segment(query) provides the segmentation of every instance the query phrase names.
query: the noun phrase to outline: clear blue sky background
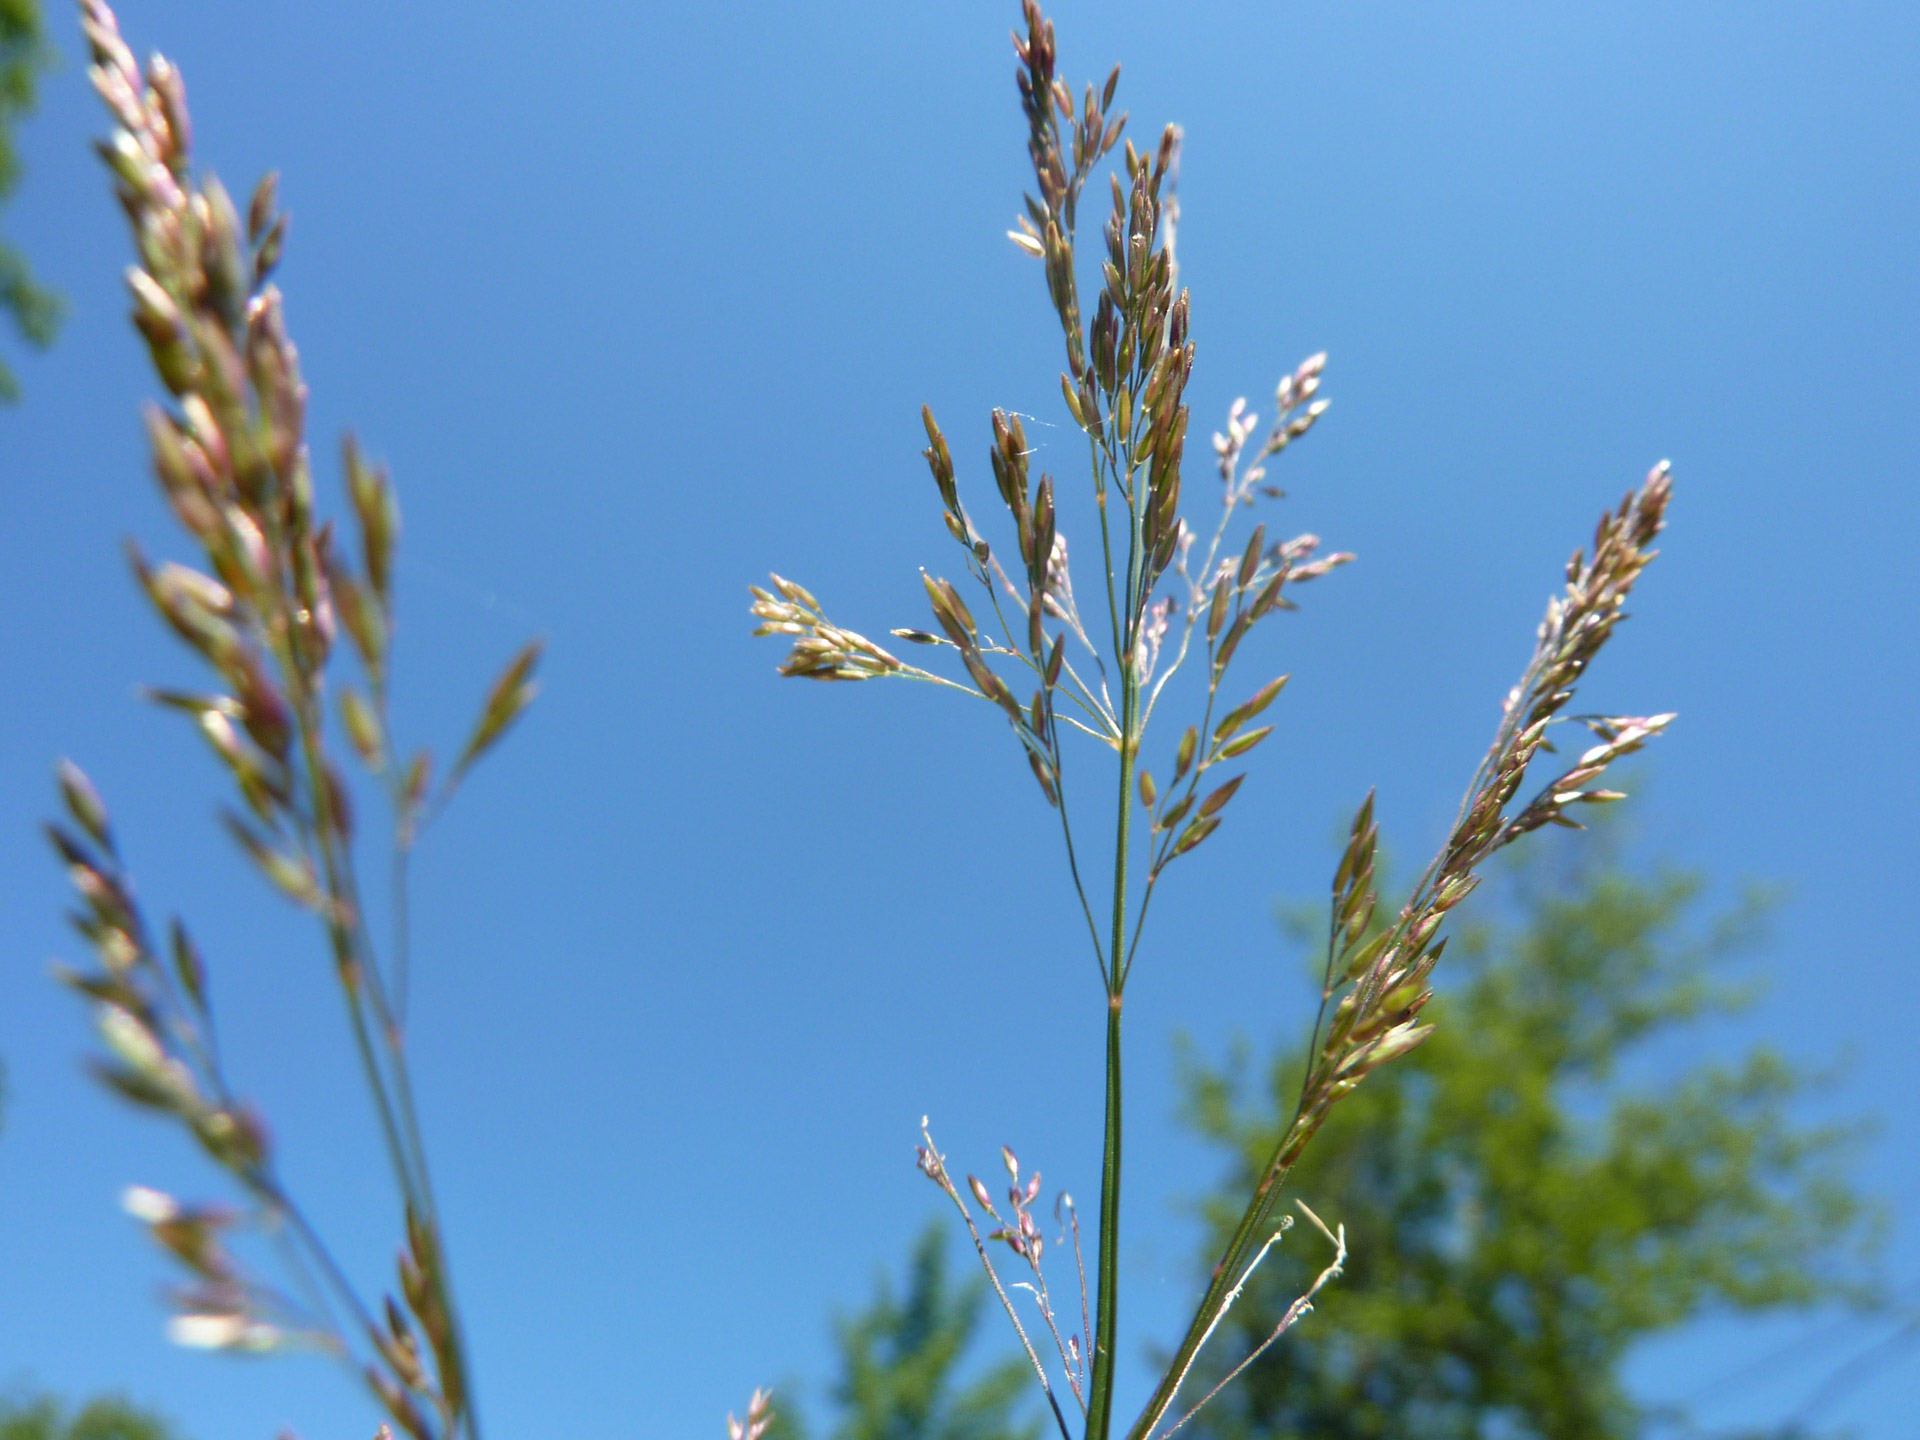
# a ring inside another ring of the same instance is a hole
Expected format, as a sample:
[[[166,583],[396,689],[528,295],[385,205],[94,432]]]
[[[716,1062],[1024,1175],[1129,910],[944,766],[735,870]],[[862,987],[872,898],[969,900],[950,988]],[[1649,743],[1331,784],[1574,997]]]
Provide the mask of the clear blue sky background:
[[[754,1383],[825,1372],[829,1312],[858,1302],[938,1206],[909,1161],[923,1111],[957,1165],[984,1167],[1002,1140],[1089,1200],[1096,1189],[1100,1003],[1063,890],[1054,828],[1001,725],[930,691],[778,685],[772,642],[748,642],[743,586],[772,566],[805,579],[851,625],[925,623],[915,567],[950,557],[918,451],[921,401],[943,415],[976,496],[990,405],[1058,415],[1058,351],[1036,270],[1004,240],[1024,177],[1006,4],[570,5],[129,0],[129,34],[185,65],[203,154],[238,190],[275,165],[296,222],[284,276],[330,494],[335,435],[350,423],[396,468],[406,514],[402,707],[412,739],[452,741],[500,660],[529,632],[552,643],[541,705],[431,843],[420,868],[417,1063],[495,1435],[712,1435]],[[1269,904],[1322,888],[1337,820],[1373,784],[1395,850],[1413,856],[1437,839],[1567,551],[1652,460],[1671,455],[1681,481],[1666,549],[1592,692],[1609,709],[1682,711],[1636,814],[1642,855],[1792,887],[1767,959],[1771,996],[1712,1047],[1766,1035],[1808,1062],[1850,1061],[1824,1112],[1882,1117],[1859,1177],[1893,1203],[1892,1278],[1920,1277],[1912,1027],[1916,465],[1920,460],[1920,10],[1886,4],[1610,4],[1068,5],[1059,13],[1066,73],[1085,79],[1124,59],[1123,99],[1145,132],[1187,126],[1182,247],[1199,345],[1195,430],[1322,347],[1335,409],[1285,468],[1288,524],[1363,556],[1267,638],[1254,666],[1297,676],[1229,825],[1164,896],[1133,992],[1127,1353],[1174,1336],[1191,1289],[1193,1230],[1178,1208],[1213,1163],[1174,1123],[1172,1035],[1184,1028],[1205,1054],[1299,1035],[1309,1018]],[[371,1412],[318,1361],[231,1363],[169,1351],[152,1291],[166,1271],[114,1203],[133,1180],[199,1193],[207,1176],[174,1136],[120,1111],[76,1076],[84,1025],[43,967],[64,951],[60,882],[33,832],[56,754],[82,759],[111,797],[149,900],[197,918],[242,1076],[273,1117],[291,1170],[366,1276],[386,1273],[388,1196],[318,952],[299,920],[262,896],[208,822],[216,776],[190,735],[137,703],[131,685],[192,672],[137,604],[117,549],[129,531],[167,548],[135,417],[151,385],[123,316],[124,232],[85,141],[100,131],[70,14],[54,10],[65,65],[25,135],[30,178],[6,223],[73,307],[58,349],[19,361],[28,401],[0,418],[0,653],[11,699],[0,711],[0,1042],[13,1090],[0,1155],[0,1378],[133,1390],[207,1440],[367,1435]],[[1673,1398],[1817,1327],[1705,1324],[1635,1358],[1641,1394]],[[1701,1418],[1727,1424],[1790,1413],[1859,1333],[1720,1394]],[[1911,1435],[1920,1376],[1912,1352],[1829,1414],[1871,1440]],[[1064,430],[1034,426],[1042,463],[1073,471]]]

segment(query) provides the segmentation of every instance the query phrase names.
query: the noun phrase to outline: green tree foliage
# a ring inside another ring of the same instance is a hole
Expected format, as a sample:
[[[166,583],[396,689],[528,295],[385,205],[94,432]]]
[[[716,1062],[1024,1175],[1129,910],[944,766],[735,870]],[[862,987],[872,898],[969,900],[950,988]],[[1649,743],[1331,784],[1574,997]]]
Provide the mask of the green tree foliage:
[[[30,1400],[0,1400],[0,1440],[175,1440],[176,1432],[160,1417],[119,1398],[94,1399],[76,1413],[68,1414],[59,1402],[43,1395]]]
[[[0,206],[4,204],[20,182],[22,167],[12,136],[16,122],[33,106],[37,78],[49,60],[37,0],[0,0]],[[0,237],[0,312],[10,316],[16,329],[29,342],[42,346],[52,341],[60,314],[58,298],[36,284],[24,256]],[[4,362],[0,362],[0,402],[17,398],[18,384]]]
[[[1852,1130],[1802,1126],[1792,1112],[1807,1082],[1770,1049],[1753,1048],[1730,1063],[1699,1054],[1697,1024],[1738,1004],[1741,994],[1714,978],[1715,962],[1753,942],[1757,912],[1750,904],[1699,928],[1700,882],[1690,875],[1641,877],[1603,859],[1569,864],[1552,853],[1510,873],[1493,909],[1463,928],[1447,956],[1454,978],[1425,1012],[1439,1027],[1425,1047],[1364,1083],[1307,1153],[1289,1188],[1350,1236],[1346,1276],[1321,1297],[1320,1312],[1290,1332],[1199,1415],[1193,1430],[1227,1440],[1258,1435],[1276,1440],[1611,1440],[1641,1434],[1649,1418],[1626,1394],[1619,1370],[1631,1344],[1711,1309],[1753,1312],[1865,1295],[1860,1262],[1870,1249],[1871,1215],[1834,1170]],[[1272,1062],[1262,1087],[1243,1084],[1244,1065],[1189,1070],[1187,1103],[1195,1128],[1232,1154],[1231,1172],[1206,1210],[1214,1229],[1232,1224],[1248,1175],[1258,1173],[1301,1093],[1298,1051]],[[1224,1325],[1186,1393],[1189,1405],[1273,1331],[1286,1307],[1328,1258],[1304,1226],[1274,1250]],[[1637,1083],[1625,1073],[1650,1046],[1652,1084]]]
[[[1021,1419],[1027,1376],[1023,1359],[1014,1358],[989,1366],[965,1384],[961,1375],[963,1358],[979,1327],[987,1297],[984,1279],[957,1285],[949,1275],[945,1228],[935,1223],[924,1232],[913,1249],[903,1297],[883,1278],[869,1307],[835,1325],[840,1373],[830,1393],[837,1413],[829,1440],[1038,1440],[1040,1422]],[[775,1396],[776,1426],[770,1440],[801,1440],[809,1428],[790,1395]]]

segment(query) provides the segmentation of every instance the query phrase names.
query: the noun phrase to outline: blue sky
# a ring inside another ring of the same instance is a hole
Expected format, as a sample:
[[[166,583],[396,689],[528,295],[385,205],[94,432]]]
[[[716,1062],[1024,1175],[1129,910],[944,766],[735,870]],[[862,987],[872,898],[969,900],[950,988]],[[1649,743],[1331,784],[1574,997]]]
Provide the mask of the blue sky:
[[[277,165],[295,229],[283,276],[329,485],[335,436],[349,424],[394,467],[404,508],[402,733],[447,748],[500,661],[532,632],[551,645],[540,706],[433,838],[419,868],[416,1066],[495,1434],[709,1434],[755,1383],[824,1373],[829,1313],[858,1302],[937,1207],[909,1148],[924,1112],[957,1165],[984,1167],[1003,1141],[1090,1201],[1096,1189],[1101,1002],[1063,893],[1053,825],[1000,727],[933,692],[777,684],[773,643],[748,641],[743,586],[779,567],[863,629],[925,622],[915,567],[949,556],[918,449],[920,403],[939,411],[977,493],[991,406],[1033,413],[1042,462],[1072,474],[1039,273],[1004,240],[1025,177],[1006,5],[554,6],[131,0],[123,21],[186,68],[202,157],[240,190]],[[1370,785],[1397,853],[1422,854],[1444,826],[1567,552],[1653,460],[1671,456],[1680,481],[1664,554],[1592,686],[1597,707],[1682,712],[1635,813],[1642,855],[1790,887],[1765,962],[1769,996],[1711,1047],[1760,1036],[1843,1075],[1820,1111],[1880,1117],[1859,1178],[1893,1205],[1890,1276],[1920,1278],[1911,1019],[1916,611],[1912,598],[1920,441],[1920,14],[1895,4],[1182,5],[1062,7],[1063,71],[1087,79],[1124,60],[1121,95],[1142,133],[1184,124],[1182,262],[1194,299],[1196,431],[1323,347],[1334,410],[1279,475],[1294,496],[1274,520],[1362,556],[1267,638],[1257,663],[1296,676],[1228,825],[1159,901],[1130,1002],[1129,1353],[1174,1336],[1190,1291],[1193,1232],[1180,1207],[1212,1163],[1174,1124],[1172,1035],[1273,1044],[1311,1019],[1270,920],[1273,900],[1320,891],[1333,828]],[[132,684],[192,673],[134,599],[119,541],[171,542],[144,470],[136,406],[152,389],[123,316],[124,232],[84,142],[101,131],[69,14],[54,12],[64,62],[24,138],[30,174],[5,223],[72,306],[57,349],[17,360],[27,403],[0,416],[0,649],[16,700],[0,711],[0,1045],[12,1091],[0,1155],[0,1380],[132,1389],[206,1440],[368,1434],[371,1412],[317,1361],[232,1364],[168,1350],[152,1292],[166,1272],[114,1203],[133,1180],[198,1194],[208,1178],[172,1136],[114,1108],[76,1075],[84,1025],[43,967],[64,951],[59,881],[33,833],[57,754],[81,759],[109,795],[149,900],[195,918],[239,1069],[274,1121],[290,1169],[364,1275],[385,1273],[387,1193],[317,949],[299,921],[259,893],[209,822],[216,777],[194,741],[133,699]],[[1635,1358],[1641,1393],[1672,1398],[1804,1335],[1808,1348],[1702,1413],[1717,1423],[1782,1417],[1844,1355],[1806,1326],[1702,1325]],[[1830,1414],[1872,1440],[1911,1433],[1913,1351]],[[1122,1377],[1122,1409],[1144,1395],[1144,1362]]]

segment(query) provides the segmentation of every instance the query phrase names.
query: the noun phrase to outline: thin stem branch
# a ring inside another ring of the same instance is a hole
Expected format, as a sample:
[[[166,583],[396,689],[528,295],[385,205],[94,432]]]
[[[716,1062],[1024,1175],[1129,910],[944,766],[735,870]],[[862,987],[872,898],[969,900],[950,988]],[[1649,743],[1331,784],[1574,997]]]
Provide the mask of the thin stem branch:
[[[1303,1202],[1295,1201],[1297,1205],[1336,1246],[1335,1258],[1316,1278],[1307,1291],[1293,1301],[1274,1330],[1191,1409],[1157,1438],[1167,1440],[1190,1421],[1225,1388],[1251,1365],[1303,1316],[1312,1310],[1312,1302],[1325,1285],[1342,1274],[1347,1253],[1344,1225],[1340,1226],[1337,1238]]]
[[[1275,1230],[1242,1273],[1238,1281],[1227,1294],[1220,1308],[1208,1326],[1193,1354],[1175,1377],[1166,1404],[1170,1408],[1199,1354],[1244,1290],[1246,1285],[1274,1245],[1280,1242],[1291,1223],[1291,1217],[1283,1216],[1281,1227]]]
[[[984,1242],[970,1212],[945,1173],[944,1164],[923,1123],[922,1133],[929,1151],[940,1168],[936,1181],[958,1210],[968,1231],[984,1269],[1016,1332],[1046,1396],[1064,1440],[1073,1440],[1058,1404],[1044,1366],[1029,1338],[986,1250]]]
[[[1055,723],[1051,737],[1057,807],[1060,816],[1071,877],[1083,911],[1104,987],[1110,987],[1110,980],[1097,926],[1086,891],[1079,872],[1064,783],[1063,757],[1057,734],[1058,713],[1054,712],[1050,717]]]
[[[1033,1262],[1034,1283],[1018,1283],[1014,1288],[1026,1288],[1034,1297],[1038,1308],[1056,1345],[1069,1386],[1084,1417],[1086,1410],[1085,1399],[1066,1344],[1058,1328],[1041,1268],[1037,1262]]]
[[[1083,1319],[1082,1335],[1083,1341],[1090,1342],[1092,1331],[1089,1307],[1089,1296],[1077,1212],[1070,1195],[1063,1193],[1062,1197],[1067,1210],[1073,1242]],[[1088,1362],[1084,1352],[1080,1361],[1083,1378]]]
[[[1307,1049],[1300,1093],[1289,1128],[1296,1124],[1304,1113],[1315,1072],[1321,1033],[1334,989],[1333,973],[1339,947],[1339,894],[1337,888],[1330,900],[1329,925],[1322,991]]]
[[[394,1024],[404,1030],[408,1005],[410,974],[410,958],[409,869],[410,849],[403,834],[404,816],[397,811],[390,874],[390,892],[389,903],[391,908]]]
[[[963,685],[931,672],[912,666],[903,664],[900,670],[892,673],[902,678],[917,680],[947,687],[978,698],[987,699],[981,692],[968,685]]]
[[[1104,576],[1116,663],[1120,663],[1123,657],[1119,618],[1120,612],[1114,587],[1114,567],[1106,501],[1106,486],[1101,464],[1102,445],[1105,438],[1103,426],[1099,434],[1089,428],[1090,459],[1101,530]]]
[[[258,1171],[248,1171],[241,1176],[242,1180],[269,1209],[286,1221],[296,1234],[300,1243],[319,1265],[323,1275],[364,1333],[372,1333],[375,1323],[352,1284],[303,1212],[272,1176]]]
[[[1107,735],[1095,737],[1114,743],[1119,739],[1119,727],[1105,700],[1105,682],[1102,676],[1101,696],[1095,696],[1083,678],[1079,676],[1071,661],[1063,656],[1063,669],[1087,703],[1091,705],[1107,728]]]

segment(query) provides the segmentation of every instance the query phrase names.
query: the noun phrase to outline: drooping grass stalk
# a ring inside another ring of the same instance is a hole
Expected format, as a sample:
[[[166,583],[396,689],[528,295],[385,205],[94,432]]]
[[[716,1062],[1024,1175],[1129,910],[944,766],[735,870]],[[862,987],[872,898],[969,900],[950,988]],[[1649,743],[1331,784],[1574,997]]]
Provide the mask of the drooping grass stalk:
[[[1165,870],[1213,835],[1245,775],[1208,776],[1262,743],[1274,727],[1254,724],[1288,680],[1274,677],[1236,705],[1222,693],[1235,655],[1258,623],[1293,605],[1288,592],[1354,558],[1342,552],[1316,558],[1316,536],[1269,542],[1263,524],[1229,545],[1232,522],[1264,496],[1266,465],[1313,427],[1328,403],[1317,396],[1326,357],[1315,354],[1279,381],[1271,430],[1253,446],[1257,418],[1236,400],[1215,443],[1223,504],[1203,553],[1179,509],[1187,409],[1182,396],[1195,359],[1173,250],[1180,132],[1169,126],[1149,153],[1128,142],[1111,193],[1095,315],[1083,323],[1074,225],[1085,184],[1120,141],[1126,117],[1110,118],[1119,71],[1077,97],[1055,76],[1055,32],[1033,0],[1023,0],[1017,74],[1035,183],[1011,240],[1041,263],[1068,362],[1060,384],[1068,413],[1085,435],[1111,651],[1101,657],[1080,620],[1050,474],[1033,481],[1020,417],[994,411],[990,467],[1015,540],[1005,567],[962,503],[950,445],[928,408],[926,460],[967,576],[984,589],[997,630],[977,622],[955,582],[929,575],[925,584],[938,630],[893,629],[895,638],[956,653],[969,683],[945,681],[1003,711],[1048,804],[1059,809],[1072,888],[1092,934],[1107,1008],[1100,1218],[1093,1283],[1099,1294],[1085,1353],[1070,1335],[1062,1364],[1080,1394],[1073,1354],[1086,1354],[1086,1440],[1109,1440],[1119,1329],[1124,992]],[[1278,1240],[1271,1213],[1293,1162],[1335,1104],[1373,1069],[1418,1044],[1442,918],[1477,884],[1477,869],[1494,850],[1544,823],[1572,824],[1566,806],[1616,798],[1587,784],[1671,718],[1586,717],[1601,742],[1518,812],[1507,807],[1579,677],[1611,632],[1664,514],[1668,484],[1663,466],[1600,525],[1591,561],[1576,554],[1487,758],[1475,774],[1454,830],[1396,921],[1365,940],[1375,906],[1371,799],[1362,810],[1335,879],[1322,1009],[1299,1113],[1255,1190],[1187,1331],[1128,1440],[1151,1438],[1255,1260]],[[771,589],[753,588],[757,633],[790,637],[782,675],[828,681],[935,677],[832,621],[809,590],[776,574]],[[1063,692],[1093,723],[1064,719],[1114,750],[1118,792],[1109,927],[1099,935],[1068,820],[1057,696]],[[1142,761],[1149,725],[1173,675],[1203,656],[1207,674],[1197,722],[1181,734],[1164,791]],[[1053,1324],[1040,1267],[1043,1247],[1009,1153],[1016,1218],[989,1234],[1035,1271],[1034,1295]],[[1344,1232],[1315,1221],[1336,1254],[1269,1344],[1303,1315],[1345,1262]],[[928,1137],[919,1163],[974,1225],[966,1201]],[[1069,634],[1095,654],[1099,695],[1063,659]],[[1135,792],[1148,824],[1144,880],[1132,898]],[[1024,706],[1001,671],[1011,660],[1041,685]],[[985,1185],[969,1175],[973,1200],[999,1220]],[[1045,1368],[1028,1345],[1040,1382],[1055,1399]],[[979,1254],[1005,1299],[988,1248]],[[1001,591],[1027,608],[1009,617]],[[1183,1427],[1211,1395],[1172,1423]]]

